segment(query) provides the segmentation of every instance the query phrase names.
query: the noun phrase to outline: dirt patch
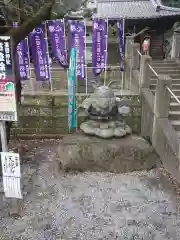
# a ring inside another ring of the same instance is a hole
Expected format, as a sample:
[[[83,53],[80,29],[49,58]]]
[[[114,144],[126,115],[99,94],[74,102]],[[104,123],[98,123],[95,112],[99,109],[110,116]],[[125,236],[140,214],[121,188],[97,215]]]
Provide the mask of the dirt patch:
[[[16,220],[8,215],[8,200],[3,198],[4,194],[0,194],[0,216],[1,232],[0,239],[5,240],[60,240],[79,239],[77,240],[94,239],[110,240],[117,239],[133,239],[156,240],[179,239],[179,224],[180,210],[177,195],[172,186],[165,177],[161,178],[161,172],[157,169],[149,171],[134,172],[129,174],[101,173],[87,172],[75,174],[76,173],[65,173],[58,170],[57,166],[55,150],[60,141],[23,141],[23,144],[27,145],[29,150],[27,158],[22,161],[22,172],[23,194],[21,217]]]

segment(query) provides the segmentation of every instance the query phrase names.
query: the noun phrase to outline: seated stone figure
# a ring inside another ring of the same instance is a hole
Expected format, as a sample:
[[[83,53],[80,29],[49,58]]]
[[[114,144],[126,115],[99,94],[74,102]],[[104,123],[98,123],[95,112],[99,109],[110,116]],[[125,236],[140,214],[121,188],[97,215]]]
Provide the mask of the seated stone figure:
[[[88,120],[84,122],[80,125],[80,129],[86,134],[90,135],[94,135],[103,138],[122,137],[128,134],[131,134],[131,128],[125,123],[126,117],[130,114],[130,109],[131,101],[127,99],[121,99],[116,97],[111,88],[105,86],[101,86],[96,88],[93,94],[88,98],[83,101],[80,107],[84,112],[87,116]]]

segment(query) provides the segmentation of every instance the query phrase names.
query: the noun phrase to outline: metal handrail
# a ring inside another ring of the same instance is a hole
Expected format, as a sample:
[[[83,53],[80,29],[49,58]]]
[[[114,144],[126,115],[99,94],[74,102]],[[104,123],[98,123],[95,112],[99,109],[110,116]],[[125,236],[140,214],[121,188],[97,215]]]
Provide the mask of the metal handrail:
[[[157,73],[149,63],[148,65],[149,67],[154,74],[154,75],[158,77],[158,74]],[[140,56],[142,56],[141,52],[138,50],[137,51]]]
[[[148,65],[149,67],[156,77],[158,77],[158,74],[157,73],[149,63]]]
[[[178,104],[180,105],[180,101],[172,91],[167,85],[166,88],[170,94],[174,97]]]
[[[158,77],[158,74],[157,73],[149,63],[148,65],[149,67],[154,74],[154,75]],[[138,50],[137,51],[140,56],[142,56],[141,52]]]
[[[140,56],[142,56],[141,52],[138,50],[137,51]]]

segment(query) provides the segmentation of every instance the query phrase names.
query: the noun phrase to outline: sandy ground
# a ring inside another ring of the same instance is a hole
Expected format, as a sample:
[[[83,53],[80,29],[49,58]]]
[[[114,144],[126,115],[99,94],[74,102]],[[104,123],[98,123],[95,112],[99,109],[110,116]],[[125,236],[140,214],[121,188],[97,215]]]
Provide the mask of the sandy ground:
[[[128,174],[90,173],[73,173],[63,174],[58,168],[55,159],[55,146],[58,142],[47,140],[49,141],[25,141],[24,144],[28,145],[30,159],[25,159],[22,163],[22,172],[23,192],[24,198],[22,202],[22,208],[21,217],[16,219],[8,215],[8,200],[4,198],[4,194],[0,193],[0,240],[59,240],[78,239],[83,240],[104,239],[137,240],[141,239],[148,240],[153,240],[180,239],[179,231],[180,223],[180,216],[179,201],[176,193],[168,179],[160,170],[152,170],[148,172],[139,172]]]

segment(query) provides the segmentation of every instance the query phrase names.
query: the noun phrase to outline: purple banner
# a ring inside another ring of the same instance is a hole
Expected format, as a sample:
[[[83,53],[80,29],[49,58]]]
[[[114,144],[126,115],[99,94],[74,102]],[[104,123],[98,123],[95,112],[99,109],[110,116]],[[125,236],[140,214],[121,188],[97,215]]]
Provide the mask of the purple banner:
[[[36,77],[37,81],[41,81],[50,80],[50,76],[49,61],[47,54],[47,47],[45,37],[45,25],[43,24],[41,24],[30,33],[30,43],[31,51],[34,67]]]
[[[21,80],[28,80],[30,77],[30,70],[29,51],[28,44],[28,40],[27,38],[23,40],[17,45],[16,52],[16,66],[19,71],[19,73]],[[17,27],[17,23],[13,23],[13,26],[14,28]]]
[[[124,21],[123,19],[118,21],[117,22],[117,36],[119,40],[119,49],[121,60],[120,64],[120,68],[121,72],[124,72],[124,65],[125,51],[124,36]]]
[[[71,53],[71,49],[74,48],[76,49],[76,70],[77,80],[83,80],[85,77],[85,71],[84,67],[85,63],[85,53],[84,55],[85,47],[85,27],[83,22],[73,21],[69,21],[69,50]]]
[[[49,31],[49,35],[51,43],[52,49],[52,54],[62,67],[67,67],[67,56],[65,34],[65,28],[64,21],[63,19],[61,20],[51,20],[47,21],[48,29]]]
[[[107,63],[107,35],[108,25],[107,20],[101,19],[95,19],[93,20],[92,33],[92,66],[93,72],[95,76],[99,75],[104,69]]]

